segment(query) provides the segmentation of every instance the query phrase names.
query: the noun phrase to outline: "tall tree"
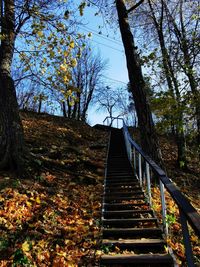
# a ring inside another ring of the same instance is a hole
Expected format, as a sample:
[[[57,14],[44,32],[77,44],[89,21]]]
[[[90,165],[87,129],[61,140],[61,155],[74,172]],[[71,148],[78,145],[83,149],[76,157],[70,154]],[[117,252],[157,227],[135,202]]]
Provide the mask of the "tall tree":
[[[147,153],[155,160],[159,163],[161,163],[161,156],[156,133],[149,104],[147,99],[146,90],[146,86],[141,67],[139,55],[137,52],[137,48],[135,44],[134,38],[129,25],[128,13],[132,11],[139,6],[143,1],[139,1],[134,7],[130,8],[128,12],[127,8],[126,8],[124,0],[116,0],[116,6],[118,15],[118,19],[122,38],[126,56],[128,72],[129,76],[131,90],[132,92],[138,119],[138,123],[140,130],[142,148]]]
[[[172,60],[170,56],[167,48],[165,39],[163,26],[164,22],[164,1],[162,0],[160,1],[160,5],[155,5],[153,6],[152,2],[149,0],[148,1],[154,26],[156,30],[160,47],[162,57],[163,67],[165,75],[167,82],[169,92],[169,96],[173,99],[173,106],[174,112],[171,119],[173,124],[175,124],[176,132],[176,138],[178,150],[178,158],[177,160],[179,167],[187,168],[186,154],[185,139],[183,123],[183,113],[182,109],[181,98],[178,82],[175,75],[175,69],[174,71]],[[157,11],[155,14],[155,9]],[[157,17],[156,15],[157,12]]]
[[[99,89],[97,95],[96,93],[95,102],[96,102],[98,106],[98,110],[101,110],[106,111],[106,112],[110,118],[110,125],[111,127],[114,120],[115,116],[116,117],[124,116],[122,115],[126,112],[121,108],[121,97],[120,92],[122,95],[122,90],[118,89],[118,90],[112,88],[108,86],[104,87],[106,88],[101,88]]]
[[[193,101],[195,108],[195,113],[197,125],[197,144],[200,144],[200,107],[199,103],[200,99],[200,94],[198,88],[198,84],[197,79],[195,73],[195,60],[192,55],[194,52],[195,43],[197,43],[198,34],[198,25],[199,21],[197,18],[196,22],[192,22],[191,18],[193,14],[192,12],[188,22],[184,18],[184,4],[183,0],[179,0],[178,5],[179,8],[178,19],[180,26],[177,23],[177,19],[173,16],[168,4],[164,0],[164,5],[165,11],[175,35],[177,40],[178,45],[182,54],[183,61],[178,61],[181,65],[185,74],[188,78],[192,94],[193,94]],[[199,0],[198,2],[191,4],[196,6],[197,13],[199,10]],[[187,30],[186,25],[191,25],[189,24],[194,24],[192,28]],[[185,7],[187,9],[187,2]],[[199,155],[200,153],[200,147],[199,149]]]
[[[70,112],[69,117],[72,117],[78,120],[86,121],[87,117],[88,108],[92,101],[95,93],[103,84],[102,77],[103,72],[107,66],[107,61],[102,59],[99,53],[95,54],[91,46],[87,43],[80,56],[77,60],[77,64],[75,68],[73,68],[72,73],[72,77],[70,83],[72,86],[68,87],[68,89],[74,88],[72,98],[73,105],[68,101],[67,105]]]
[[[45,50],[45,54],[49,54],[51,60],[55,56],[55,48],[59,49],[60,61],[57,71],[64,82],[67,83],[70,75],[70,68],[74,66],[76,61],[70,56],[70,52],[75,46],[73,38],[66,29],[66,25],[62,22],[67,20],[69,11],[66,11],[66,1],[64,0],[59,1],[49,0],[38,1],[32,0],[28,1],[16,0],[1,0],[0,5],[0,23],[1,27],[0,38],[1,42],[0,47],[0,168],[13,168],[21,172],[23,164],[24,144],[23,131],[19,113],[14,84],[11,73],[11,69],[14,52],[16,37],[25,38],[27,41],[26,45],[33,45],[29,52],[33,54],[34,52],[38,59],[38,51],[33,51],[33,47],[35,47],[35,43],[40,43],[36,50],[38,50],[46,44],[44,38],[49,40],[48,49]],[[24,53],[20,53],[20,57],[30,66],[29,61]],[[65,52],[59,47],[65,43]],[[48,63],[46,58],[42,58],[43,62],[47,65]],[[48,36],[45,37],[44,29],[47,30]],[[65,35],[65,39],[60,37],[61,34]],[[80,9],[80,13],[82,13],[83,6]],[[56,38],[55,34],[59,35],[59,38]],[[43,75],[46,70],[43,67]],[[48,75],[52,75],[50,69]],[[23,26],[27,23],[27,27]],[[20,42],[16,43],[20,46]],[[38,62],[36,66],[40,65]]]
[[[15,40],[16,36],[15,27],[15,5],[14,0],[2,0],[1,7],[1,34],[0,57],[0,169],[4,168],[8,168],[17,169],[18,173],[22,171],[23,165],[24,142],[23,131],[21,121],[19,115],[18,106],[17,102],[15,89],[13,80],[11,76],[11,66],[13,57]]]

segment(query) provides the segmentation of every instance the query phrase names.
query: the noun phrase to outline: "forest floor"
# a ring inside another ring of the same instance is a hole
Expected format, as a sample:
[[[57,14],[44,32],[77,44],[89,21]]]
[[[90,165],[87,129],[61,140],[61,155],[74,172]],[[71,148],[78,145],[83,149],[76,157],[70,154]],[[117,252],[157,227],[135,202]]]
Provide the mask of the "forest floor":
[[[27,149],[26,166],[26,176],[16,178],[15,174],[10,172],[0,172],[0,267],[7,266],[42,266],[94,267],[98,261],[98,258],[101,254],[100,246],[101,232],[101,205],[103,189],[104,170],[108,138],[108,132],[95,129],[83,123],[59,117],[43,114],[39,115],[31,112],[25,113],[21,113],[24,129]],[[191,157],[189,164],[189,171],[185,172],[176,169],[176,152],[175,144],[172,138],[161,137],[161,146],[163,151],[164,159],[169,176],[180,188],[197,209],[199,209],[199,195],[200,167],[197,159]],[[169,242],[175,253],[179,257],[180,267],[184,259],[182,241],[177,238],[180,228],[178,220],[178,210],[170,198],[168,209],[169,213],[170,235]],[[160,206],[157,188],[154,188],[154,208],[159,212]],[[197,238],[192,235],[196,259],[200,254]]]

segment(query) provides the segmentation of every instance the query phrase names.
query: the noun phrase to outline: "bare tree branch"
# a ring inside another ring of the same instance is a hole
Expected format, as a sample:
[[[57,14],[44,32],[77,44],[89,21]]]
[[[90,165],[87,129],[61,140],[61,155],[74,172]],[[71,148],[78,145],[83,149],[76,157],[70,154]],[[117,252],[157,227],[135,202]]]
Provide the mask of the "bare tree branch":
[[[141,5],[144,1],[145,0],[140,0],[139,2],[129,9],[128,8],[127,13],[130,13],[131,12]]]

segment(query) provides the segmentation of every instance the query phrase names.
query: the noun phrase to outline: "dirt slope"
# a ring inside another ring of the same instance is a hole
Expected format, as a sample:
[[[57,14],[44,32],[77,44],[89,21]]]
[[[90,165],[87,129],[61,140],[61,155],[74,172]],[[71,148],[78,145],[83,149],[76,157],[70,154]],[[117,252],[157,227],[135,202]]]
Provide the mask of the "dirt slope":
[[[23,179],[17,178],[11,173],[0,173],[0,184],[1,188],[0,203],[0,266],[95,266],[95,262],[100,232],[100,213],[102,189],[107,140],[107,133],[92,128],[86,124],[58,117],[47,115],[38,115],[34,113],[21,113],[23,123],[27,148],[26,175]]]

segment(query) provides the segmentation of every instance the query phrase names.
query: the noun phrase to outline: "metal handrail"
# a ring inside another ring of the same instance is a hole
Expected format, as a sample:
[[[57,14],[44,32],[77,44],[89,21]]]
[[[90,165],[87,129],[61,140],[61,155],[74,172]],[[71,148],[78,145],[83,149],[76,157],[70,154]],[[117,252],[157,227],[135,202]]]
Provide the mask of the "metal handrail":
[[[121,122],[124,123],[124,119],[120,117],[115,117],[107,116],[103,121],[103,126],[106,120],[107,123],[107,127],[108,126],[112,127],[114,121],[117,120],[117,129],[119,125],[119,120],[123,121]],[[109,125],[108,121],[109,123],[109,119],[111,119],[111,123]]]
[[[132,151],[133,153],[133,159],[134,163],[133,165],[134,173],[142,186],[142,168],[141,157],[145,161],[146,169],[146,178],[149,201],[151,204],[151,192],[150,173],[149,166],[159,180],[160,186],[161,198],[162,212],[162,216],[164,229],[166,234],[168,233],[166,219],[166,208],[164,191],[164,187],[165,187],[179,208],[180,218],[182,229],[183,238],[187,263],[189,267],[195,267],[193,256],[188,228],[187,221],[193,229],[195,231],[196,235],[200,237],[200,216],[194,207],[190,203],[187,199],[167,176],[165,172],[151,159],[131,137],[127,127],[123,120],[123,131],[128,154],[130,162],[132,159]],[[136,153],[138,153],[138,172],[137,169],[137,164]]]

